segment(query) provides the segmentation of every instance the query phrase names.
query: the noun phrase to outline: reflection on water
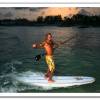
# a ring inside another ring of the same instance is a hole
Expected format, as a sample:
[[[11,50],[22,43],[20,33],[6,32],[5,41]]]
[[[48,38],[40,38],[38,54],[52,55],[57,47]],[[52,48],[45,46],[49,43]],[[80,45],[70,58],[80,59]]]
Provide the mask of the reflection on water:
[[[16,92],[20,91],[29,92],[29,91],[36,92],[42,92],[39,90],[35,90],[31,88],[29,87],[31,86],[26,86],[23,84],[18,85],[19,83],[12,80],[6,75],[8,75],[12,73],[19,73],[23,72],[28,71],[40,72],[45,73],[47,69],[47,65],[46,65],[44,57],[39,62],[35,62],[33,59],[34,56],[45,51],[42,49],[33,49],[32,46],[33,43],[38,43],[42,41],[43,41],[44,37],[47,32],[51,32],[53,36],[55,41],[63,41],[72,37],[73,36],[77,36],[55,50],[54,54],[56,65],[56,70],[55,75],[59,75],[63,76],[66,75],[77,76],[82,75],[87,76],[91,76],[95,77],[97,81],[95,83],[88,85],[71,88],[63,89],[51,90],[54,92],[97,92],[100,88],[99,83],[100,85],[99,77],[99,73],[100,67],[99,69],[100,63],[99,65],[100,57],[100,52],[99,54],[100,46],[100,33],[99,35],[100,29],[98,28],[87,28],[67,27],[0,27],[3,30],[0,30],[0,76],[1,74],[0,81],[0,92]],[[19,90],[20,87],[22,87],[22,90]]]

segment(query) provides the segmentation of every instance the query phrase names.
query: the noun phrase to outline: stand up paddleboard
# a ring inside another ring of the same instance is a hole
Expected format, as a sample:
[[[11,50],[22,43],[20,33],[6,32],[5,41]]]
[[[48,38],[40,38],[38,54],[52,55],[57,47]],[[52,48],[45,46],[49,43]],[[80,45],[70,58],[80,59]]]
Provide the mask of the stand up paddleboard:
[[[44,78],[44,74],[40,73],[28,72],[22,72],[24,73],[19,73],[18,75],[18,73],[13,75],[12,78],[16,80],[17,81],[19,81],[21,83],[33,86],[37,86],[46,88],[47,86],[47,88],[60,87],[65,87],[82,85],[92,83],[96,80],[92,77],[80,76],[54,76],[53,79],[54,80],[56,81],[52,83],[48,83],[48,81]]]

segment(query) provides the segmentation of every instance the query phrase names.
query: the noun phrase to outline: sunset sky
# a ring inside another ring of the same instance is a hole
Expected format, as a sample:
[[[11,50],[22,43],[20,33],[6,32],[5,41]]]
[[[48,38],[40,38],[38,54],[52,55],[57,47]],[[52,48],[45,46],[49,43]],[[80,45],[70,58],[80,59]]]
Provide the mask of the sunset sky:
[[[23,8],[24,7],[20,8],[22,7],[18,8],[0,8],[0,19],[10,19],[8,18],[12,19],[21,18],[25,18],[29,20],[35,20],[38,16],[42,16],[55,15],[61,15],[63,17],[67,16],[69,17],[75,14],[79,13],[87,15],[99,15],[100,13],[100,8],[92,8],[94,7],[90,8],[84,8],[70,7],[72,8],[64,7],[33,7],[33,8],[31,7],[27,8],[29,7]]]

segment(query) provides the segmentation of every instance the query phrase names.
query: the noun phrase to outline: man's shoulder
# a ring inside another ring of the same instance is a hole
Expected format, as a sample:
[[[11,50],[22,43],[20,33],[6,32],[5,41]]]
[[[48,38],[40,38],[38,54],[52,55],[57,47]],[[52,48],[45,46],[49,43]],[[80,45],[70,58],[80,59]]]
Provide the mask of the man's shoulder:
[[[43,41],[39,44],[42,46],[44,46],[46,42],[44,41]]]
[[[46,42],[47,41],[42,41],[42,44],[45,44]]]

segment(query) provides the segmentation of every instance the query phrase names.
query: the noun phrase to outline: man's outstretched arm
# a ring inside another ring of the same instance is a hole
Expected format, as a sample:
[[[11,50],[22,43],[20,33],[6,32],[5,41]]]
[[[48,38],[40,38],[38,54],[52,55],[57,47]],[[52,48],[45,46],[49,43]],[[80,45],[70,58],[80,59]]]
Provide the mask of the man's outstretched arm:
[[[44,43],[36,44],[36,43],[31,46],[34,48],[43,48],[44,47]]]

